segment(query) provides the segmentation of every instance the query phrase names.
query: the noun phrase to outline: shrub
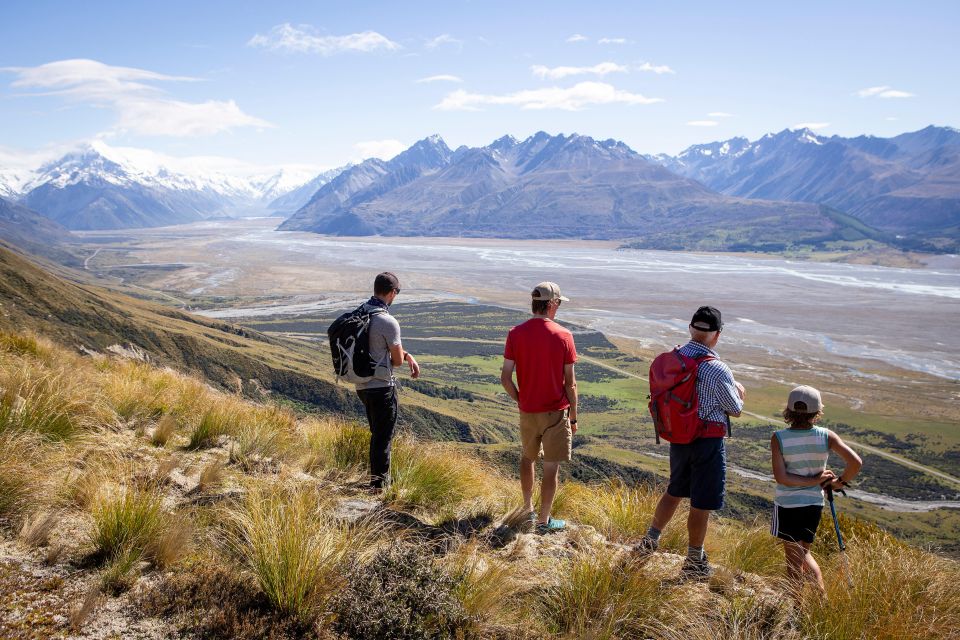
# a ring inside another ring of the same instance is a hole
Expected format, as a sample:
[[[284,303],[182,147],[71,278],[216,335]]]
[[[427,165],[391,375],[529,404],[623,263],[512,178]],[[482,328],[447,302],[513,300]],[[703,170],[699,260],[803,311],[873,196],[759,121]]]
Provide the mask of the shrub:
[[[389,638],[397,640],[414,640],[455,637],[466,625],[467,618],[462,605],[455,596],[456,580],[433,561],[430,553],[423,549],[407,545],[394,545],[383,551],[367,563],[356,563],[348,574],[343,588],[330,604],[335,616],[333,627],[339,633],[359,640]]]
[[[309,639],[328,636],[314,626],[280,614],[271,607],[261,592],[223,558],[204,554],[178,572],[166,574],[163,578],[134,595],[135,605],[147,616],[178,620],[184,636],[223,640],[270,640]]]

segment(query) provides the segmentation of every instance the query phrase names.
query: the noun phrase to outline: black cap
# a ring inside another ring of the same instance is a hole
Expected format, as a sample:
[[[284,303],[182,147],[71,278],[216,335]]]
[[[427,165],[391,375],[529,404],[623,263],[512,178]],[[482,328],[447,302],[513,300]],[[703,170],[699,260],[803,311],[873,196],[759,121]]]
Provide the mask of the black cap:
[[[714,307],[706,306],[701,306],[695,313],[691,321],[690,326],[697,330],[710,332],[722,330],[723,325],[720,311]]]
[[[391,272],[382,272],[376,276],[374,287],[375,294],[380,295],[384,295],[400,288],[399,280],[396,275]]]

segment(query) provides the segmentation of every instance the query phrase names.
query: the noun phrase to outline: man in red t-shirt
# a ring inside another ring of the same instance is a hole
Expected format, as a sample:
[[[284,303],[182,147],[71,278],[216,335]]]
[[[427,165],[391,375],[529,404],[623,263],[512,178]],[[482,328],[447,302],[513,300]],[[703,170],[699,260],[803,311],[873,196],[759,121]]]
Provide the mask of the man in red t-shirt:
[[[545,533],[561,530],[565,527],[564,521],[551,518],[550,513],[557,488],[560,462],[571,460],[572,436],[577,430],[577,395],[574,365],[577,356],[572,334],[553,320],[562,301],[569,301],[561,293],[558,284],[544,282],[537,285],[532,294],[532,318],[510,330],[505,345],[501,381],[504,388],[519,406],[522,453],[520,472],[522,494],[531,525],[535,522],[537,533]],[[541,483],[541,511],[538,519],[533,509],[532,497],[535,473],[535,462],[543,453],[543,477]],[[516,369],[518,385],[514,383],[513,374]]]

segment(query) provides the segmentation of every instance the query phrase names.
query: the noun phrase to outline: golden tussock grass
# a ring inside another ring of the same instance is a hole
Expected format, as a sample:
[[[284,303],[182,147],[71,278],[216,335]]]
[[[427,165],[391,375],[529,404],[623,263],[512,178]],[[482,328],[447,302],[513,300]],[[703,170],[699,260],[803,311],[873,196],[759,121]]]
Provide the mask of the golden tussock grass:
[[[366,426],[340,416],[299,418],[283,408],[256,404],[212,389],[197,379],[144,364],[79,356],[36,337],[0,333],[0,515],[28,545],[43,546],[53,536],[60,541],[59,523],[81,511],[90,513],[85,536],[104,562],[99,584],[115,593],[131,586],[144,563],[172,569],[169,575],[192,571],[178,562],[195,548],[205,558],[223,544],[231,553],[219,556],[227,570],[257,587],[275,612],[320,626],[347,573],[401,535],[378,538],[375,520],[349,524],[334,519],[336,492],[347,490],[341,478],[367,472],[370,434]],[[873,524],[841,515],[854,587],[847,585],[829,518],[825,517],[813,551],[824,572],[827,600],[808,589],[797,612],[783,586],[784,562],[781,545],[768,535],[765,519],[751,524],[715,518],[706,542],[711,561],[721,567],[707,589],[663,584],[651,565],[633,566],[588,536],[568,535],[561,554],[538,550],[547,540],[524,535],[509,549],[494,551],[479,541],[468,542],[435,561],[456,580],[453,592],[468,617],[463,636],[502,637],[761,639],[960,638],[960,564],[906,545]],[[503,517],[519,501],[519,483],[455,445],[419,441],[404,435],[395,440],[390,485],[383,497],[389,507],[413,511],[427,521],[483,513]],[[590,525],[613,543],[631,544],[644,534],[663,488],[612,482],[588,485],[567,481],[556,498],[555,512],[575,525]],[[199,450],[221,441],[230,441],[231,485],[235,475],[245,492],[237,502],[175,508],[180,495],[169,478],[175,466],[199,468],[203,490],[216,493],[222,464]],[[661,538],[661,550],[683,553],[686,545],[685,508],[681,508]],[[146,425],[159,421],[148,437],[156,446],[169,447],[175,438],[193,448],[171,456],[117,426]],[[93,590],[70,620],[87,620],[102,598]],[[276,474],[244,473],[253,461],[272,458]],[[50,546],[51,563],[62,548]],[[298,466],[320,478],[297,473]]]
[[[242,507],[228,513],[226,537],[230,550],[252,574],[270,603],[283,613],[304,620],[311,620],[321,611],[324,604],[336,591],[350,560],[362,557],[373,541],[372,531],[362,525],[352,526],[336,521],[330,514],[330,505],[324,504],[315,492],[301,488],[273,487],[252,487]]]
[[[169,414],[165,414],[159,418],[150,436],[150,440],[153,445],[159,447],[166,447],[168,443],[176,432],[177,428],[177,423],[176,418]]]
[[[394,440],[390,472],[390,482],[384,493],[384,500],[397,506],[424,510],[440,517],[455,517],[482,511],[505,512],[516,498],[517,488],[515,482],[507,482],[501,475],[479,461],[473,456],[448,444],[421,442],[406,435]]]

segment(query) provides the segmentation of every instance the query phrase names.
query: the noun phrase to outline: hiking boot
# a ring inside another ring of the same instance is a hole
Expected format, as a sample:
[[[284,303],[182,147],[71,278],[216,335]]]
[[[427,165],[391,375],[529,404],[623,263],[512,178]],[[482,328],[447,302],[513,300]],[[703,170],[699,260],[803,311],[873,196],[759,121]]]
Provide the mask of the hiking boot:
[[[559,532],[565,529],[566,525],[564,520],[553,519],[551,516],[546,523],[536,523],[536,533],[540,535]]]
[[[632,547],[631,552],[631,556],[636,559],[640,559],[648,557],[658,550],[659,542],[645,535],[637,544]]]
[[[705,553],[700,560],[694,560],[686,558],[681,568],[681,580],[706,580],[712,575],[713,571],[709,563]]]

